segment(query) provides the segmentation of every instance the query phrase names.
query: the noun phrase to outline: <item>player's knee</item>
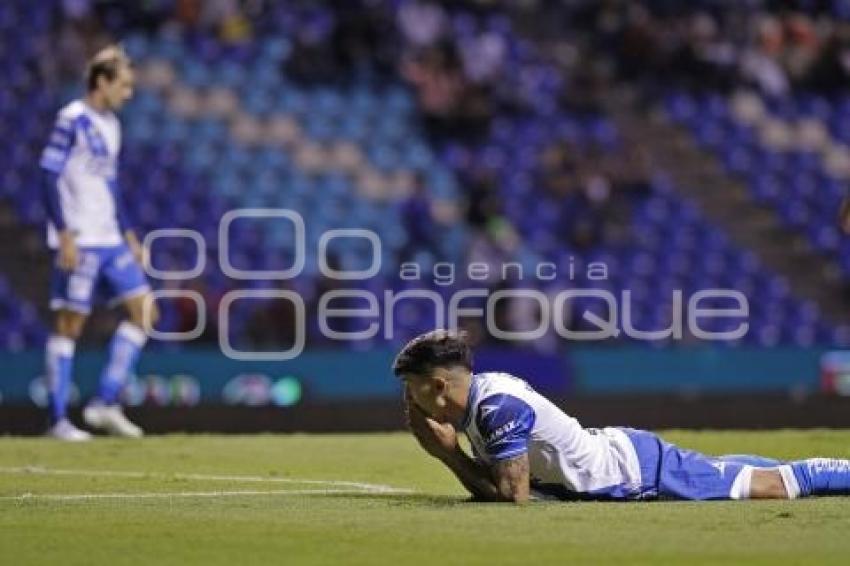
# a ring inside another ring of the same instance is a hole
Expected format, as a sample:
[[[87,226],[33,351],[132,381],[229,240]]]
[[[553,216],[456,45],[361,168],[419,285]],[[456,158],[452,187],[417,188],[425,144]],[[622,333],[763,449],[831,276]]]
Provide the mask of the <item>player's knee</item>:
[[[160,313],[155,301],[147,300],[142,296],[128,303],[127,307],[129,316],[129,321],[136,326],[143,328],[153,327],[158,321],[160,317]]]
[[[753,471],[750,492],[750,497],[754,499],[788,499],[788,494],[786,488],[779,471],[775,469],[762,469]]]
[[[56,334],[76,341],[81,336],[86,318],[84,314],[66,310],[62,310],[57,313],[55,327]]]
[[[160,318],[160,312],[158,307],[155,301],[150,301],[150,323],[149,321],[150,326],[154,326],[158,322]]]
[[[143,329],[149,326],[154,326],[158,320],[158,313],[152,311],[147,318],[142,311],[135,311],[130,313],[129,318],[129,322],[138,327]]]

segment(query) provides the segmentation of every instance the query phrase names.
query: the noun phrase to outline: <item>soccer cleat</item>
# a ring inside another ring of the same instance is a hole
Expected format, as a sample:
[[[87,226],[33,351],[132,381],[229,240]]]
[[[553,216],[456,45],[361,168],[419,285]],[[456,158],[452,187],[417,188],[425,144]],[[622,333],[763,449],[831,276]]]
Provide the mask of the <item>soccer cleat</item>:
[[[91,434],[76,427],[67,419],[61,419],[47,430],[47,436],[60,440],[71,442],[83,442],[91,440],[92,436]]]
[[[107,405],[99,403],[95,403],[87,405],[83,412],[84,421],[91,427],[103,430],[112,435],[134,438],[142,437],[144,433],[140,428],[127,419],[119,405]]]

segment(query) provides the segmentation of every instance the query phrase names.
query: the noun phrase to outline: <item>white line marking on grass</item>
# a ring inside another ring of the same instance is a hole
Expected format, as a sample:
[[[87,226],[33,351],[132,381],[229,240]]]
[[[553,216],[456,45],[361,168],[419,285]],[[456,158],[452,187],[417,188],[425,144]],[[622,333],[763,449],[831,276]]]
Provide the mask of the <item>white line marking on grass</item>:
[[[348,489],[308,489],[306,490],[267,490],[212,491],[182,492],[97,493],[58,494],[41,494],[27,493],[11,496],[0,496],[0,500],[14,500],[18,501],[39,500],[70,501],[109,499],[159,499],[182,498],[213,498],[224,497],[257,496],[265,495],[274,496],[284,495],[288,496],[297,495],[359,495],[366,494],[375,495],[386,494],[390,492],[372,492]]]
[[[94,477],[115,477],[133,479],[152,479],[198,481],[211,481],[241,483],[276,483],[330,486],[335,489],[317,490],[300,490],[303,495],[309,492],[322,493],[343,493],[396,494],[413,493],[411,489],[393,487],[388,485],[338,480],[325,480],[235,475],[215,475],[191,473],[172,473],[104,470],[68,469],[54,469],[37,466],[26,466],[22,467],[0,467],[0,473],[27,475],[52,475]],[[255,492],[242,491],[238,492],[179,492],[183,493],[207,493],[259,494],[266,493],[275,494],[279,492],[295,493],[299,490],[280,490]],[[118,496],[133,496],[133,494],[110,494]]]

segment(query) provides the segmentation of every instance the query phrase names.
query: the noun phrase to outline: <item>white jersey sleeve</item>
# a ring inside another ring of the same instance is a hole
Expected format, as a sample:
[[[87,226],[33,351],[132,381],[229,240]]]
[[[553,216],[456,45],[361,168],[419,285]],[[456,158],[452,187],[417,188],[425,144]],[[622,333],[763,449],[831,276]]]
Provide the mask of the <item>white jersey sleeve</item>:
[[[640,483],[640,466],[632,443],[622,431],[616,428],[586,429],[519,378],[503,373],[484,373],[473,376],[464,427],[476,457],[490,463],[528,453],[531,481],[541,484],[556,485],[572,492],[598,494],[614,488],[623,491],[638,490]]]
[[[43,150],[40,162],[40,166],[44,169],[59,175],[63,170],[74,145],[75,139],[75,118],[72,112],[68,111],[67,107],[58,113],[58,114],[47,145]]]
[[[117,160],[120,149],[120,125],[116,116],[110,112],[96,112],[81,99],[67,105],[59,112],[48,142],[41,155],[40,167],[56,175],[56,187],[61,213],[67,228],[74,234],[77,244],[83,246],[116,246],[123,241],[118,219],[117,194]],[[48,223],[48,244],[55,248],[58,244],[56,230],[52,223]]]

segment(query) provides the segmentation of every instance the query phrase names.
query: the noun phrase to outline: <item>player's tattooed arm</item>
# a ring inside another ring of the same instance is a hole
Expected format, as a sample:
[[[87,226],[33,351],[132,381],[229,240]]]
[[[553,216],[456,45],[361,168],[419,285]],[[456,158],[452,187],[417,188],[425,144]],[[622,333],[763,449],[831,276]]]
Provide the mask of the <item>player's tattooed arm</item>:
[[[405,414],[408,427],[423,449],[428,453],[443,462],[455,475],[475,499],[485,501],[525,502],[529,495],[529,470],[527,454],[497,462],[492,468],[469,456],[459,445],[455,428],[450,423],[440,423],[428,417],[412,400],[409,390],[405,389]]]
[[[461,482],[476,500],[494,502],[505,502],[524,503],[529,499],[529,471],[527,453],[511,459],[500,461],[491,466],[487,466],[471,458],[459,448],[443,461],[454,473]]]
[[[496,462],[491,469],[493,481],[501,497],[505,500],[520,503],[526,502],[529,498],[530,484],[530,476],[528,454],[524,453],[518,456]]]

